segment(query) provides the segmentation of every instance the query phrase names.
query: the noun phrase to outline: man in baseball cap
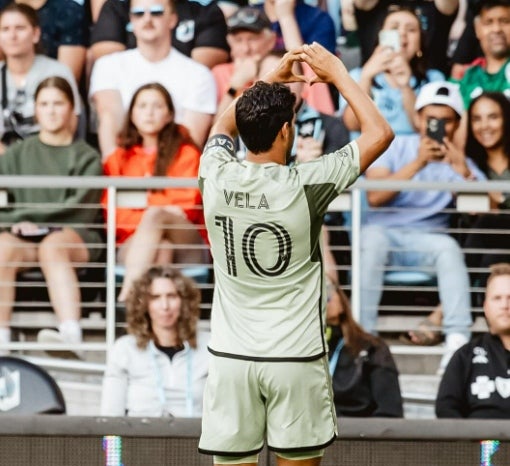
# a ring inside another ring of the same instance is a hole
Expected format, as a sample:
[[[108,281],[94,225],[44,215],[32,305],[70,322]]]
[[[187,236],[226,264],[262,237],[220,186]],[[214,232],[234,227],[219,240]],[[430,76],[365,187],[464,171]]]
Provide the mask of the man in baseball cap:
[[[271,23],[262,9],[244,7],[237,10],[227,21],[228,34],[227,41],[230,47],[232,62],[218,65],[213,68],[213,74],[216,80],[217,87],[218,115],[228,106],[235,97],[254,82],[258,74],[259,62],[272,51],[276,42],[276,35],[271,27]]]
[[[386,266],[420,268],[436,275],[444,318],[442,332],[445,336],[445,352],[437,372],[442,372],[454,351],[468,341],[470,336],[471,310],[468,273],[460,246],[448,233],[450,215],[446,209],[454,203],[454,197],[449,190],[432,190],[428,191],[367,191],[367,198],[371,207],[379,207],[367,211],[361,235],[361,269],[379,272],[366,274],[361,284],[361,323],[365,329],[374,332]],[[473,162],[452,142],[453,136],[459,125],[463,111],[463,103],[456,84],[442,81],[429,83],[422,88],[415,103],[415,118],[418,134],[397,136],[386,152],[368,168],[365,173],[366,179],[410,180],[451,182],[485,178]],[[415,330],[411,329],[406,336],[411,343],[422,345],[429,344],[436,335],[430,322],[426,318]]]

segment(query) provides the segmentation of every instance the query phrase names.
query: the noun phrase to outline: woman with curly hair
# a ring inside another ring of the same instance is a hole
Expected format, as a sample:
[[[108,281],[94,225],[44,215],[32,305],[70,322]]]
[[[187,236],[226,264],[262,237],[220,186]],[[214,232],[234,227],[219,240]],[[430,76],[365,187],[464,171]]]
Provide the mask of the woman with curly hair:
[[[200,311],[200,292],[193,281],[173,268],[157,266],[149,269],[134,282],[126,301],[128,335],[123,336],[117,340],[109,356],[103,382],[101,414],[107,416],[153,416],[200,417],[202,413],[202,395],[208,371],[208,333],[197,333],[197,327]]]
[[[185,264],[201,264],[209,261],[208,250],[203,247],[206,237],[200,192],[196,187],[183,188],[170,187],[147,191],[147,208],[116,208],[116,239],[119,246],[118,261],[125,266],[125,274],[118,300],[125,301],[132,283],[142,271],[153,265],[174,263]],[[142,177],[146,176],[192,178],[197,178],[200,158],[200,151],[192,141],[188,131],[184,126],[174,123],[175,111],[172,99],[167,90],[159,83],[149,83],[140,87],[132,98],[118,142],[119,146],[104,162],[104,174],[110,176]],[[102,203],[106,208],[107,202],[105,195]]]

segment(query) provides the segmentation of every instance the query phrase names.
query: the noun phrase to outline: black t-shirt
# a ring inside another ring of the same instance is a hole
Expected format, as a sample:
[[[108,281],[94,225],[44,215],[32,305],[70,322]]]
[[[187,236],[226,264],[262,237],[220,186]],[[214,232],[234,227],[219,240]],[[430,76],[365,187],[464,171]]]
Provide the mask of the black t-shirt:
[[[393,0],[379,0],[378,4],[371,11],[365,11],[355,8],[355,13],[358,26],[357,34],[359,38],[361,50],[361,60],[363,65],[371,55],[378,42],[378,34],[384,18],[389,7],[393,5],[403,7],[412,7],[420,18],[422,27],[425,31],[426,45],[428,52],[428,64],[429,68],[440,70],[449,75],[449,70],[447,54],[449,39],[449,33],[452,25],[457,15],[457,11],[450,15],[443,15],[436,7],[433,0],[404,0],[397,2]]]
[[[176,9],[179,19],[178,24],[172,33],[172,45],[183,54],[191,57],[191,51],[197,47],[212,47],[230,51],[226,41],[227,27],[223,13],[214,2],[206,6],[194,1],[177,0]],[[136,47],[136,39],[133,33],[129,17],[129,1],[119,0],[106,0],[101,10],[98,20],[92,30],[91,44],[103,41],[110,41],[122,43],[129,49]]]

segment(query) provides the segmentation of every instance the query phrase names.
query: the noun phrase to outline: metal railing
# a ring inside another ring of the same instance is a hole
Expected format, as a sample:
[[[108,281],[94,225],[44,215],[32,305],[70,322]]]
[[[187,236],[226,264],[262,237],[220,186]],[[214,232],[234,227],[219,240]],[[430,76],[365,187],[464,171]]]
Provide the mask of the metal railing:
[[[351,237],[350,252],[351,256],[350,275],[350,293],[354,316],[359,319],[360,311],[360,285],[361,281],[360,258],[360,235],[363,211],[362,192],[368,190],[398,190],[403,191],[426,190],[442,190],[456,192],[459,206],[465,211],[478,211],[482,205],[487,205],[483,199],[488,192],[504,192],[509,190],[508,182],[502,181],[468,182],[443,183],[437,182],[395,181],[359,179],[349,190],[331,204],[330,211],[349,210],[351,215],[351,224],[348,229]],[[167,187],[197,187],[197,179],[154,177],[150,178],[146,177],[57,177],[35,176],[0,176],[0,190],[13,187],[22,188],[57,188],[74,187],[106,189],[108,193],[108,210],[113,213],[117,207],[117,197],[124,191],[159,189]],[[93,342],[83,343],[74,349],[90,351],[108,351],[115,341],[117,324],[116,319],[116,246],[115,237],[116,231],[115,214],[107,216],[106,231],[106,299],[104,304],[105,312],[105,341],[97,343]],[[14,350],[62,349],[63,345],[42,346],[36,342],[12,342],[7,348]],[[214,285],[210,283],[204,287],[211,289]],[[100,308],[102,303],[94,305]]]

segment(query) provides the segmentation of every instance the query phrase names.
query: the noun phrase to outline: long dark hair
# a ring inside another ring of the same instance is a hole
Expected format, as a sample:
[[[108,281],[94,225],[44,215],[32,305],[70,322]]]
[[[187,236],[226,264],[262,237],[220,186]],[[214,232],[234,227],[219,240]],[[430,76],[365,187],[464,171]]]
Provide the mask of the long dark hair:
[[[501,110],[503,121],[503,138],[502,142],[504,154],[506,155],[509,169],[510,167],[510,135],[508,131],[510,127],[510,102],[503,93],[495,92],[484,92],[471,101],[468,111],[468,125],[466,145],[466,153],[487,176],[489,170],[488,163],[488,155],[486,150],[478,141],[475,137],[472,128],[472,115],[474,106],[480,99],[485,98],[491,100],[497,104]]]
[[[339,297],[343,311],[339,316],[339,326],[344,342],[345,347],[353,356],[357,356],[362,349],[366,348],[367,344],[375,345],[379,345],[379,338],[365,331],[354,319],[349,299],[336,280],[331,279],[334,277],[329,277],[335,292]]]
[[[164,126],[158,135],[157,156],[153,176],[165,176],[168,168],[182,144],[189,144],[194,145],[187,128],[174,122],[175,110],[171,96],[164,86],[156,82],[143,85],[137,89],[132,98],[124,122],[123,126],[118,136],[118,145],[126,149],[130,148],[143,142],[143,138],[132,121],[132,112],[138,96],[142,92],[146,90],[154,90],[158,92],[163,96],[166,105],[171,115],[171,121]]]
[[[415,17],[418,23],[420,32],[420,51],[410,61],[411,74],[415,77],[418,86],[428,81],[426,73],[428,68],[427,66],[428,52],[426,45],[426,33],[423,28],[421,21],[414,8],[406,6],[391,6],[387,11],[380,21],[378,30],[381,30],[387,18],[391,15],[398,12],[408,12],[414,17]]]

